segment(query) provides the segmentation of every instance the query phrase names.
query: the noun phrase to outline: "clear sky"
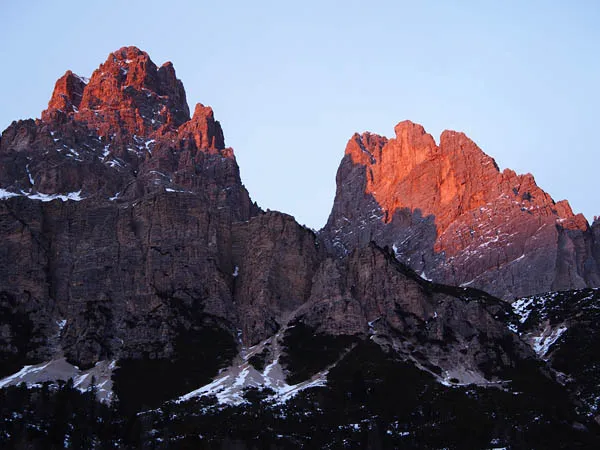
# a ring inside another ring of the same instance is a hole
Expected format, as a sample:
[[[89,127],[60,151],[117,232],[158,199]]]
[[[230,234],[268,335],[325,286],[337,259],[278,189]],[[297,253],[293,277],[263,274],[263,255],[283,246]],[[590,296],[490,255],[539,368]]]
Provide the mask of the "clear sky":
[[[68,69],[88,78],[111,51],[133,44],[148,52],[157,65],[170,59],[185,86],[191,110],[197,101],[212,106],[224,129],[226,144],[234,148],[243,181],[260,206],[293,214],[299,222],[317,229],[324,225],[330,211],[335,190],[335,174],[347,141],[355,131],[370,131],[392,137],[395,123],[407,119],[420,123],[437,139],[444,128],[465,132],[503,168],[534,173],[537,183],[557,200],[568,198],[575,212],[583,212],[589,220],[600,213],[597,184],[600,156],[597,136],[600,99],[600,2],[596,1],[351,1],[144,1],[0,1],[0,61],[0,129],[6,128],[12,120],[39,116],[50,97],[55,81]]]

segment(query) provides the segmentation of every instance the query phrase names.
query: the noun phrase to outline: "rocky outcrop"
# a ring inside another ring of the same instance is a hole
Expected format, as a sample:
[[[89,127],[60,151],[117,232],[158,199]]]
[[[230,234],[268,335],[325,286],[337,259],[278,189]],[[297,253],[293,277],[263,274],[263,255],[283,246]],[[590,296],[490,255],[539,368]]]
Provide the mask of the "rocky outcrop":
[[[442,132],[439,144],[419,125],[407,121],[397,124],[394,139],[388,139],[367,133],[354,135],[349,142],[337,175],[337,191],[331,215],[322,233],[337,254],[344,254],[371,241],[394,248],[398,258],[426,277],[442,283],[476,287],[507,299],[539,292],[598,285],[600,281],[599,264],[592,251],[595,240],[587,222],[582,215],[575,215],[566,201],[554,202],[550,196],[538,187],[530,174],[518,175],[508,169],[501,172],[493,159],[484,153],[465,134],[449,131]]]
[[[499,375],[522,359],[532,357],[532,352],[507,327],[511,316],[510,307],[501,301],[474,289],[452,287],[430,283],[396,260],[392,253],[371,244],[359,248],[343,259],[327,258],[315,275],[309,302],[297,314],[296,319],[326,335],[368,336],[383,347],[392,349],[406,359],[446,381],[453,378],[462,383],[477,383],[498,379]]]
[[[226,148],[222,130],[210,107],[199,105],[190,119],[183,88],[170,63],[157,68],[146,53],[130,46],[113,53],[88,81],[69,72],[59,80],[42,119],[14,122],[3,134],[0,143],[0,194],[0,228],[3,240],[0,270],[2,309],[22,321],[9,320],[2,325],[0,350],[11,367],[64,355],[71,362],[84,368],[104,359],[133,358],[170,359],[176,354],[175,341],[182,335],[208,321],[235,336],[241,319],[233,301],[233,224],[246,221],[260,212],[242,184],[232,148]]]
[[[131,198],[160,189],[204,191],[213,178],[227,178],[228,182],[241,185],[232,149],[226,148],[222,130],[211,109],[200,104],[196,106],[194,116],[190,118],[184,89],[170,62],[157,67],[146,53],[134,47],[125,47],[111,54],[88,80],[69,71],[57,81],[53,95],[41,119],[14,122],[2,135],[0,143],[0,185],[7,191],[21,195],[66,195],[77,192],[82,198],[95,197],[100,199]]]
[[[147,136],[152,132],[176,128],[187,121],[190,117],[185,92],[181,81],[177,79],[173,65],[169,61],[158,68],[146,53],[134,47],[125,47],[109,55],[108,59],[93,73],[83,92],[77,120],[88,122],[89,128],[95,128],[100,136],[115,134],[123,134]],[[54,105],[50,104],[49,109]]]
[[[275,334],[283,323],[287,323],[291,315],[307,301],[310,296],[314,275],[325,254],[314,233],[298,224],[293,217],[277,212],[267,212],[248,221],[235,224],[232,250],[234,263],[234,296],[241,320],[241,330],[248,344],[254,344]]]
[[[60,115],[68,115],[75,112],[79,109],[83,95],[84,89],[88,81],[74,74],[72,71],[68,70],[63,77],[56,82],[53,94],[49,102],[47,110],[42,112],[42,119],[48,122],[52,121],[53,117]]]

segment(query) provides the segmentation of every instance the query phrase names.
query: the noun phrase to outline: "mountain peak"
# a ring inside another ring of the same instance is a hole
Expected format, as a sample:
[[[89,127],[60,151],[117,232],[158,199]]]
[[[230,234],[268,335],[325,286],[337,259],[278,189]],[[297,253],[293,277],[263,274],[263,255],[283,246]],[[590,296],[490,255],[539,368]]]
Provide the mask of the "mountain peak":
[[[62,115],[72,116],[74,120],[87,123],[90,128],[96,129],[101,136],[126,133],[132,135],[145,136],[162,128],[176,128],[190,119],[189,110],[183,85],[177,77],[172,63],[168,62],[158,68],[147,53],[131,45],[110,53],[106,61],[95,70],[88,82],[70,71],[58,80],[47,110],[42,115],[42,120],[49,121]]]
[[[574,215],[567,201],[555,203],[551,196],[538,187],[531,174],[519,175],[509,169],[500,172],[495,160],[480,149],[477,144],[462,132],[447,130],[441,134],[439,143],[420,125],[410,121],[401,121],[394,127],[395,137],[390,139],[366,133],[353,135],[346,147],[346,155],[338,171],[336,197],[332,212],[324,231],[329,234],[334,246],[343,253],[374,239],[379,245],[395,248],[398,257],[419,272],[426,273],[437,281],[457,285],[463,284],[481,288],[506,298],[557,288],[584,287],[588,283],[595,285],[594,270],[584,267],[589,225],[582,215]],[[541,267],[539,273],[525,279],[519,274],[527,265]],[[567,240],[572,240],[573,251],[565,249]],[[552,265],[547,261],[568,261]]]
[[[94,71],[89,80],[68,71],[57,81],[50,101],[40,120],[15,123],[5,131],[0,150],[0,187],[15,195],[63,195],[80,193],[83,198],[94,196],[111,199],[137,196],[142,192],[164,189],[189,192],[199,188],[209,177],[202,175],[203,171],[226,178],[228,183],[238,185],[239,173],[232,149],[225,148],[224,132],[210,107],[198,104],[191,119],[182,82],[178,79],[173,65],[170,61],[157,66],[145,52],[135,46],[121,48],[109,54],[106,60]]]
[[[77,111],[80,105],[83,95],[83,91],[88,81],[81,77],[68,70],[63,76],[56,81],[54,90],[51,98],[48,104],[48,108],[42,112],[42,119],[49,122],[54,114],[58,113],[69,114]]]
[[[149,55],[144,51],[135,46],[124,46],[110,54],[108,59],[112,58],[125,61],[134,59],[140,57],[146,60],[150,60]]]
[[[186,135],[194,140],[198,149],[203,149],[212,151],[216,151],[225,149],[225,145],[223,132],[219,122],[214,119],[214,114],[211,107],[198,103],[195,108],[193,118],[183,125],[179,131],[180,137]]]
[[[408,136],[409,135],[417,137],[422,136],[427,134],[423,126],[417,123],[413,122],[409,120],[405,120],[398,123],[394,128],[395,133],[397,138],[404,135]]]

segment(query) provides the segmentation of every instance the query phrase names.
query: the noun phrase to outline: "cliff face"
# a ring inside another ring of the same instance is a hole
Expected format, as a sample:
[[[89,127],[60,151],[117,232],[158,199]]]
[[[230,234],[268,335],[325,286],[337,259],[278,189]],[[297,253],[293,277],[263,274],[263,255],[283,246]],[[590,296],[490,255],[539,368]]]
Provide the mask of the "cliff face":
[[[449,445],[440,424],[453,431],[473,425],[468,413],[481,418],[485,432],[464,448],[484,448],[506,441],[506,446],[572,433],[593,441],[596,436],[579,423],[572,398],[585,402],[587,415],[596,410],[596,363],[580,362],[587,375],[564,391],[535,344],[567,326],[583,331],[594,329],[571,307],[565,320],[544,314],[541,320],[527,322],[521,302],[515,307],[472,286],[503,296],[599,284],[600,221],[590,226],[564,202],[556,203],[534,183],[532,176],[499,171],[493,160],[461,133],[444,132],[439,145],[419,126],[406,121],[397,126],[394,140],[370,134],[352,136],[337,175],[338,191],[328,224],[318,235],[281,212],[264,212],[255,205],[241,182],[235,157],[211,108],[198,103],[191,118],[183,88],[170,62],[158,67],[140,49],[129,47],[113,52],[88,80],[68,72],[60,79],[41,119],[15,122],[2,133],[0,149],[0,387],[75,377],[72,388],[85,389],[96,379],[102,399],[119,398],[122,417],[111,419],[143,434],[155,414],[170,418],[166,438],[218,441],[232,433],[228,421],[219,417],[259,417],[288,431],[260,430],[299,446],[298,436],[321,434],[321,445],[339,447],[361,426],[390,448],[403,447],[415,429],[414,447]],[[312,398],[310,392],[289,407],[261,407],[263,400],[287,401],[304,389],[319,386],[324,389]],[[180,414],[136,413],[179,397]],[[203,423],[171,434],[172,419],[197,421],[200,409]],[[215,393],[214,402],[234,402],[241,414],[196,397]],[[1,422],[10,426],[20,414],[4,408]],[[574,377],[562,357],[549,360],[560,371]],[[586,350],[594,349],[595,332],[586,332]],[[110,446],[123,447],[130,437],[118,437]],[[147,430],[150,443],[164,424]],[[3,432],[0,441],[10,447],[11,433]],[[593,311],[596,292],[583,305]]]
[[[15,122],[1,135],[0,154],[2,257],[0,269],[2,307],[23,318],[24,326],[7,320],[2,331],[2,351],[10,365],[62,356],[85,368],[103,359],[126,358],[171,358],[175,353],[175,338],[209,320],[233,335],[244,320],[233,305],[234,262],[232,248],[234,223],[246,221],[260,212],[242,185],[232,149],[225,147],[223,133],[210,108],[199,104],[190,119],[184,91],[170,63],[157,68],[147,54],[131,46],[111,54],[88,81],[69,72],[57,82],[47,110],[42,113],[42,119]]]
[[[463,383],[479,383],[485,380],[497,380],[504,371],[531,356],[531,351],[506,327],[510,322],[511,314],[509,305],[480,291],[434,284],[422,279],[410,269],[397,261],[393,254],[371,244],[355,250],[344,259],[329,258],[324,261],[315,275],[310,299],[296,315],[296,319],[325,335],[369,336],[374,342],[399,354],[405,359],[438,376],[444,381],[454,378]]]
[[[383,246],[394,248],[398,258],[426,277],[446,284],[476,287],[507,299],[540,292],[599,285],[600,279],[598,261],[593,251],[596,239],[583,215],[574,215],[567,201],[554,202],[550,196],[538,187],[530,174],[518,175],[508,169],[501,172],[493,159],[486,155],[465,134],[449,131],[442,132],[439,144],[419,125],[407,121],[397,124],[394,139],[388,139],[367,133],[352,136],[337,174],[337,190],[332,212],[322,234],[339,255],[372,240]]]
[[[474,330],[483,329],[493,341],[507,331],[500,321],[492,337],[489,311],[478,302],[467,303],[463,291],[441,294],[374,245],[341,261],[327,253],[327,243],[283,213],[261,211],[252,202],[240,179],[233,151],[225,146],[224,136],[211,108],[198,103],[190,119],[183,88],[169,62],[158,68],[143,51],[130,47],[113,52],[88,80],[68,71],[58,82],[42,119],[15,122],[3,133],[0,145],[0,178],[4,200],[0,204],[0,228],[4,242],[0,264],[2,307],[23,319],[21,325],[7,319],[3,325],[1,353],[12,370],[21,364],[62,357],[84,369],[102,360],[173,360],[181,353],[181,339],[208,328],[226,331],[235,346],[253,345],[269,338],[295,319],[328,335],[369,336],[377,320],[382,345],[401,346],[407,339],[438,342],[448,333],[457,333],[459,345],[447,355],[455,355],[467,342],[482,355],[486,344],[473,342]],[[353,140],[348,153],[354,164],[382,157],[386,139],[367,136]],[[460,364],[484,377],[473,354],[458,361],[420,345],[424,360],[418,363],[448,369]],[[432,139],[418,130],[407,138],[408,128],[398,148],[412,149],[406,142],[423,141],[410,158],[414,166],[438,153]],[[363,196],[390,189],[403,177],[395,172],[404,165],[397,159],[384,173],[373,173]],[[473,318],[468,326],[456,322],[461,313]],[[390,178],[387,187],[378,185],[380,178]],[[409,358],[415,348],[403,350]],[[430,213],[437,204],[425,208]]]

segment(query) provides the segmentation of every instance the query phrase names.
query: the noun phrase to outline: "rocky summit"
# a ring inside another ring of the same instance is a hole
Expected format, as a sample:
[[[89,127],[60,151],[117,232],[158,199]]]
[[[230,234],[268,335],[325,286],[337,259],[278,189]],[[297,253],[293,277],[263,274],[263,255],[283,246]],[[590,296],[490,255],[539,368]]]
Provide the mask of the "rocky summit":
[[[233,150],[225,145],[224,133],[211,108],[197,103],[191,118],[184,89],[171,62],[158,67],[146,53],[132,46],[112,52],[89,79],[68,72],[58,80],[42,119],[12,122],[0,140],[0,448],[372,448],[596,448],[600,447],[597,339],[593,319],[599,295],[589,288],[599,285],[600,223],[590,227],[581,215],[574,215],[566,201],[556,203],[527,176],[499,170],[493,160],[461,133],[443,132],[439,145],[418,124],[400,122],[394,140],[367,133],[351,137],[337,175],[338,188],[330,219],[318,234],[283,213],[260,209],[243,186]],[[581,344],[587,355],[569,364],[568,350]]]
[[[334,252],[341,255],[372,241],[393,248],[398,258],[426,278],[446,284],[476,287],[508,300],[523,296],[573,288],[596,287],[600,285],[600,259],[597,222],[591,227],[581,214],[575,215],[566,200],[556,202],[536,184],[532,174],[518,175],[508,168],[501,172],[496,163],[463,133],[443,131],[438,144],[420,125],[405,120],[395,127],[395,137],[391,139],[368,133],[355,134],[349,141],[337,175],[337,190],[333,208],[323,234]]]

